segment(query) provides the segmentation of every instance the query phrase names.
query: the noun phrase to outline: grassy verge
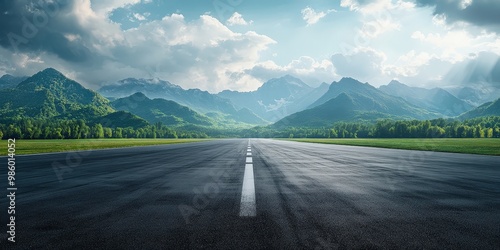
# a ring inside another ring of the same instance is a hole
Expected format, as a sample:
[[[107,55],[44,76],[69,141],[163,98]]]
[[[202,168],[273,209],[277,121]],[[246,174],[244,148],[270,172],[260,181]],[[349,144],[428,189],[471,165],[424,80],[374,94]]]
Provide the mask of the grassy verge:
[[[16,140],[16,155],[21,155],[41,153],[60,152],[70,151],[87,150],[128,147],[170,144],[184,143],[204,141],[208,139],[80,139],[78,140]],[[0,152],[0,156],[4,156],[7,155],[7,140],[1,140]]]
[[[432,151],[445,152],[462,153],[488,155],[500,155],[500,139],[495,138],[487,139],[483,138],[479,139],[452,139],[445,138],[441,139],[289,139],[293,141],[316,143],[333,144],[357,146],[362,146],[386,148],[415,150]]]

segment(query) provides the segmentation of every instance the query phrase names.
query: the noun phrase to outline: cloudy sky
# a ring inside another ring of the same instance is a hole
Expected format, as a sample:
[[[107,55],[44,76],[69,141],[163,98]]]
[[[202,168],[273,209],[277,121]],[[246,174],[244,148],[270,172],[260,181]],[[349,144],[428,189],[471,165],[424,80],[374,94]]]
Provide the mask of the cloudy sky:
[[[386,84],[394,78],[413,86],[451,85],[463,81],[464,77],[456,78],[458,73],[467,75],[472,64],[484,74],[473,81],[500,81],[498,56],[500,52],[500,0],[277,0],[273,1],[255,0],[70,0],[5,1],[0,5],[0,74],[30,75],[50,66],[96,90],[101,85],[129,77],[160,78],[187,88],[200,88],[214,93],[226,89],[246,91],[255,89],[268,79],[290,74],[300,78],[312,86],[350,76],[377,86]]]

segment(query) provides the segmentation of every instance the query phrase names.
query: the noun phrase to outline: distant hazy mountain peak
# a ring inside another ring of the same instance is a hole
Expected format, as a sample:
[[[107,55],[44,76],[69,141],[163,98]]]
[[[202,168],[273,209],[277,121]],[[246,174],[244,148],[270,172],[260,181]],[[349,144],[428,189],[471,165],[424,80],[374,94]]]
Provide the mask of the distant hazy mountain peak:
[[[300,86],[308,86],[306,87],[310,86],[305,83],[300,79],[291,75],[288,74],[280,78],[281,79],[288,81],[290,83],[294,84],[294,83]]]
[[[361,83],[361,82],[351,77],[344,77],[337,83]]]
[[[340,86],[340,87],[349,89],[356,88],[363,88],[363,89],[367,87],[373,88],[373,86],[367,83],[363,83],[356,79],[349,77],[343,77],[340,81],[336,82],[333,82],[330,86],[330,88],[335,88]]]
[[[296,86],[302,88],[310,88],[310,86],[305,83],[301,80],[291,75],[288,74],[284,76],[279,78],[274,78],[269,80],[262,85],[259,89],[264,89],[268,87],[277,87]]]
[[[140,92],[137,92],[132,95],[129,97],[138,98],[148,98],[144,93]]]
[[[150,85],[166,86],[174,88],[181,88],[181,87],[175,84],[173,84],[168,81],[163,80],[159,78],[152,78],[148,79],[144,78],[136,78],[128,77],[130,78],[123,79],[112,84],[110,84],[115,86],[124,84],[141,86]]]
[[[281,79],[294,80],[300,80],[299,78],[292,76],[294,75],[287,74],[277,79]]]
[[[321,88],[331,85],[325,82],[322,82],[318,87],[318,88],[321,87]]]
[[[399,81],[394,79],[393,81],[392,79],[391,83],[390,81],[388,85],[399,86],[407,86],[407,85],[402,83]]]

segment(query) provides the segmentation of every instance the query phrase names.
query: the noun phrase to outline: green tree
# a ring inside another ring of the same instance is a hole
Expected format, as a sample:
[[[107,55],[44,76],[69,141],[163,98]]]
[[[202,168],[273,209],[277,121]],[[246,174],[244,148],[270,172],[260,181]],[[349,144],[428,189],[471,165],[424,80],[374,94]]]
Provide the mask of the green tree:
[[[493,130],[493,138],[500,138],[500,127],[495,127]]]
[[[111,138],[113,137],[113,133],[111,128],[105,127],[107,128],[103,128],[104,136],[106,138]]]
[[[62,129],[60,128],[52,128],[50,138],[53,139],[62,139],[64,138],[61,132],[62,132]]]
[[[332,138],[336,138],[338,137],[338,133],[336,129],[332,128],[333,129],[330,129],[329,137]]]
[[[7,128],[6,135],[6,137],[11,138],[19,139],[22,138],[22,133],[20,128],[19,127],[12,124]]]
[[[123,129],[121,128],[116,128],[114,131],[113,138],[123,138],[123,134],[122,133]]]
[[[493,128],[486,128],[484,132],[486,138],[492,138],[493,136]]]
[[[95,138],[104,138],[104,132],[103,128],[101,124],[95,124],[92,129],[92,137]]]

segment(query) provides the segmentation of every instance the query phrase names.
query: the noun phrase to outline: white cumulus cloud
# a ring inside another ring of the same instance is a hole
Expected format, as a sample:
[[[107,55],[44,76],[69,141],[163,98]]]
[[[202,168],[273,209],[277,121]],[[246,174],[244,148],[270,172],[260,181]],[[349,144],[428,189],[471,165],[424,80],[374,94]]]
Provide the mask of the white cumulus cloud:
[[[91,2],[92,8],[97,14],[102,15],[106,15],[113,11],[113,10],[124,7],[136,4],[141,3],[141,0],[104,0],[106,1],[100,0],[92,0]]]
[[[234,12],[231,17],[227,20],[227,24],[230,26],[239,25],[247,25],[252,23],[254,21],[249,21],[247,22],[240,13],[236,12]]]
[[[320,11],[318,12],[311,8],[311,7],[307,7],[303,9],[302,8],[301,12],[303,20],[306,21],[307,25],[311,25],[316,23],[321,19],[323,18],[328,14],[333,12],[337,12],[333,9],[327,10],[326,12]]]

